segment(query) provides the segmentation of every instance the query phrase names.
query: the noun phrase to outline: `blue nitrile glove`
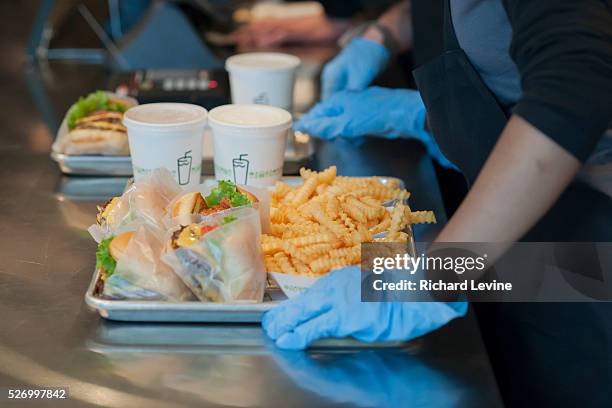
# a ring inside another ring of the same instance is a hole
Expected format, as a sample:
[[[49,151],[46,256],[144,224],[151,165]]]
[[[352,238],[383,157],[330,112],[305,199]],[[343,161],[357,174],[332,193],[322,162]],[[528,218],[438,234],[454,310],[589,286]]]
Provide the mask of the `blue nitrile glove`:
[[[321,78],[322,100],[326,99],[336,92],[344,90],[364,90],[386,66],[390,57],[389,51],[382,45],[374,41],[360,37],[356,37],[350,41],[346,47],[333,59],[326,64],[322,72]]]
[[[456,317],[463,316],[467,310],[467,303],[463,302],[442,303],[438,302],[361,302],[361,272],[359,266],[353,266],[334,271],[321,278],[310,288],[298,297],[285,301],[264,315],[262,325],[267,335],[274,340],[278,347],[288,349],[303,349],[316,340],[327,337],[344,337],[351,336],[362,341],[399,341],[412,339],[437,329]]]
[[[420,140],[426,147],[429,154],[443,166],[449,168],[456,168],[442,153],[434,139],[425,129],[426,109],[418,91],[407,89],[393,89],[378,87],[370,87],[363,91],[343,91],[336,93],[326,101],[317,104],[294,125],[295,130],[328,140],[340,137],[352,139],[360,139],[366,136],[378,136],[392,139],[397,138],[414,138]]]

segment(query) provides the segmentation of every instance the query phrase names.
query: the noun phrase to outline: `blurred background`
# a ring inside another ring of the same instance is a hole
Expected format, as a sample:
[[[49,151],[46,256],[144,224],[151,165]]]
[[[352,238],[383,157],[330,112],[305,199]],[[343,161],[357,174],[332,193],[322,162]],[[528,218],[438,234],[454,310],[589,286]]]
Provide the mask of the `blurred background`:
[[[229,101],[229,91],[222,61],[231,54],[255,50],[278,50],[299,55],[303,62],[296,86],[295,111],[304,111],[318,99],[317,77],[323,64],[337,53],[337,41],[347,30],[382,13],[394,1],[380,0],[301,2],[278,2],[182,0],[172,1],[146,0],[91,0],[85,1],[63,0],[25,0],[17,2],[2,2],[1,7],[3,17],[1,46],[6,59],[0,65],[3,93],[11,101],[8,106],[35,107],[49,132],[46,136],[44,129],[29,134],[30,141],[37,152],[48,152],[53,135],[58,129],[66,109],[79,97],[97,89],[118,90],[136,97],[142,103],[167,100],[195,102],[209,108]],[[392,82],[394,86],[411,86],[412,55],[398,58],[400,67],[392,65],[379,82]],[[203,70],[210,74],[214,89],[189,80],[201,76]],[[10,123],[13,115],[4,118]]]
[[[209,108],[228,101],[229,96],[223,62],[226,57],[237,52],[256,50],[278,50],[297,53],[304,61],[300,76],[316,76],[322,64],[337,52],[337,42],[343,33],[361,22],[374,18],[394,1],[384,0],[293,2],[284,5],[278,2],[182,0],[172,1],[144,0],[91,0],[85,1],[63,0],[18,1],[1,4],[6,21],[3,25],[2,46],[8,59],[3,66],[3,80],[16,87],[24,80],[36,106],[51,132],[56,132],[65,111],[77,97],[97,89],[117,90],[137,97],[141,103],[165,100],[184,100],[199,103]],[[317,89],[301,89],[297,82],[295,110],[304,110],[317,99]],[[217,90],[201,86],[188,79],[201,77],[200,70],[208,71]],[[407,84],[409,75],[394,75],[395,80]],[[5,87],[4,94],[15,94]],[[15,75],[24,72],[25,78]],[[39,145],[42,151],[49,147]]]
[[[134,97],[141,103],[169,101],[201,104],[208,109],[230,102],[228,75],[224,68],[224,60],[232,54],[254,51],[275,51],[297,55],[302,61],[297,74],[293,103],[294,117],[298,117],[319,100],[319,80],[322,66],[338,53],[343,38],[365,22],[373,20],[397,1],[389,0],[363,0],[347,2],[338,0],[284,2],[272,1],[154,0],[26,0],[17,2],[1,2],[2,20],[0,46],[6,59],[0,65],[0,76],[3,86],[4,109],[0,114],[6,130],[2,137],[2,148],[22,153],[29,163],[35,162],[48,170],[55,166],[68,175],[125,176],[131,172],[131,164],[110,162],[115,158],[96,160],[67,156],[63,159],[53,156],[55,164],[48,159],[53,142],[68,108],[80,97],[100,89]],[[420,142],[412,140],[371,140],[361,146],[355,146],[343,140],[325,143],[311,139],[303,143],[289,141],[285,174],[295,174],[301,165],[320,169],[335,163],[345,175],[381,174],[403,178],[409,187],[414,183],[406,176],[414,173],[415,167],[431,168]],[[418,55],[400,54],[375,81],[376,85],[396,87],[414,87],[411,73],[412,67],[436,55],[441,47],[441,17],[435,13],[435,2],[414,1],[412,8],[421,7],[420,16],[428,16],[415,23],[415,40],[422,44]],[[91,185],[93,189],[105,189],[91,179],[61,177],[59,190],[66,185]],[[212,174],[212,158],[204,156],[203,175]],[[116,189],[124,181],[105,179],[104,184]],[[26,162],[13,157],[15,167]],[[436,167],[436,178],[445,175]]]

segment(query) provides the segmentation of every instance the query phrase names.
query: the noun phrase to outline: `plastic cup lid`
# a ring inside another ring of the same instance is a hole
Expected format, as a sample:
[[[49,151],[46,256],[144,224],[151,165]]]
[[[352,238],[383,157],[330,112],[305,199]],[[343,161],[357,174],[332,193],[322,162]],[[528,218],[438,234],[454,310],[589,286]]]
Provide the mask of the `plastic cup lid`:
[[[292,69],[297,68],[300,64],[301,60],[297,57],[290,54],[267,52],[254,52],[252,53],[245,53],[232,56],[227,59],[225,66],[228,71],[249,70],[258,69],[256,70],[274,71]]]
[[[211,128],[222,128],[237,131],[259,131],[272,132],[286,130],[290,128],[292,124],[292,115],[287,111],[280,108],[267,105],[249,104],[230,104],[217,107],[211,110],[208,117]]]
[[[159,131],[170,130],[175,131],[179,129],[205,126],[207,118],[207,111],[202,107],[197,105],[181,103],[152,103],[135,106],[129,109],[125,113],[123,119],[123,123],[126,127],[154,129]]]

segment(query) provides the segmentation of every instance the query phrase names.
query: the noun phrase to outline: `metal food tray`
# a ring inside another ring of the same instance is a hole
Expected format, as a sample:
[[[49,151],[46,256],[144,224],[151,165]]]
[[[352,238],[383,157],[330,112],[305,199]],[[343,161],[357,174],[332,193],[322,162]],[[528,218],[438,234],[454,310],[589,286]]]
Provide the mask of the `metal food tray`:
[[[119,300],[105,299],[94,295],[95,287],[99,277],[99,271],[95,270],[88,289],[85,295],[85,302],[99,313],[101,317],[111,320],[124,321],[155,322],[189,322],[212,323],[260,323],[263,313],[287,298],[280,289],[270,284],[266,289],[263,303],[248,302],[240,303],[213,303],[196,301],[180,302],[128,300]],[[398,184],[399,188],[404,188],[404,182],[400,179],[389,177],[379,177],[383,184],[394,182]],[[283,181],[290,185],[296,185],[303,180],[299,177],[283,177]],[[410,245],[414,249],[414,242],[411,229],[408,230],[411,240]],[[204,179],[204,183],[211,179]]]
[[[151,323],[127,324],[111,322],[101,322],[86,342],[86,347],[91,351],[104,354],[111,353],[183,353],[216,354],[226,352],[230,348],[232,354],[262,355],[275,351],[270,348],[271,343],[267,340],[260,327],[254,325],[230,324]],[[366,343],[349,337],[344,338],[329,338],[321,339],[312,344],[309,348],[330,353],[340,352],[344,353],[351,350],[390,348],[401,348],[406,352],[413,354],[419,353],[423,344],[422,339],[416,339],[409,342],[401,341],[373,342]]]
[[[264,296],[264,302],[260,303],[251,302],[237,303],[215,303],[196,301],[178,302],[127,300],[115,300],[100,298],[94,294],[96,284],[99,277],[99,271],[96,270],[85,296],[86,303],[92,308],[98,311],[101,317],[112,320],[125,321],[158,322],[190,322],[221,323],[254,323],[261,322],[262,314],[286,298],[279,289],[271,288],[267,289]]]
[[[101,176],[132,176],[132,166],[130,156],[77,155],[69,155],[54,151],[50,155],[53,160],[58,163],[60,169],[64,174],[78,175]],[[306,165],[314,153],[314,146],[313,139],[309,136],[305,134],[300,134],[297,138],[294,134],[289,138],[286,149],[284,167],[283,171],[287,174],[297,174],[302,166]],[[214,168],[212,146],[210,134],[206,134],[204,143],[202,167],[202,174],[209,175],[214,173]]]

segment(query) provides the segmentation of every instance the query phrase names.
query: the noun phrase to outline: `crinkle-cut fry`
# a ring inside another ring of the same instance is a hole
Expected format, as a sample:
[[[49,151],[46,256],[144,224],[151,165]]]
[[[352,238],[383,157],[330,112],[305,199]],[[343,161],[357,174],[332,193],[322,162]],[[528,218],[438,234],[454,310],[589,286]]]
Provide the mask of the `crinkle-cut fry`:
[[[292,211],[287,211],[285,214],[285,218],[291,223],[299,225],[309,225],[313,223],[309,220],[305,218],[294,209],[290,210]]]
[[[388,230],[391,226],[391,220],[390,216],[383,218],[382,221],[373,227],[369,229],[370,233],[374,235],[377,234],[381,233]]]
[[[329,197],[325,196],[313,196],[306,202],[300,205],[296,208],[298,212],[304,215],[310,215],[312,209],[321,205],[325,205]]]
[[[357,227],[357,231],[352,231],[351,236],[350,245],[358,245],[364,242],[371,242],[373,238],[372,235],[366,227],[360,224]]]
[[[295,189],[293,189],[287,193],[281,202],[284,203],[291,203],[295,196],[297,192],[297,190]]]
[[[326,184],[330,184],[336,179],[337,175],[337,170],[336,166],[330,166],[330,167],[318,173],[317,177],[319,181],[319,183]]]
[[[283,250],[282,241],[278,240],[280,241],[274,241],[262,242],[261,244],[261,248],[264,255],[271,255]]]
[[[332,196],[327,200],[325,210],[328,216],[333,220],[339,218],[340,207],[340,203],[338,199],[337,198]]]
[[[319,275],[326,273],[333,269],[351,265],[351,263],[346,260],[342,258],[331,258],[327,256],[326,257],[322,257],[312,261],[309,265],[313,273]]]
[[[375,208],[379,208],[382,206],[383,202],[380,200],[374,197],[370,196],[359,196],[358,199],[363,203],[368,206]]]
[[[271,235],[278,237],[281,237],[283,233],[287,231],[294,224],[275,223],[271,223],[270,226],[270,231]]]
[[[267,272],[278,272],[281,270],[280,267],[272,255],[266,255],[264,258],[264,265]]]
[[[401,201],[407,200],[410,196],[410,192],[404,189],[394,189],[393,194],[390,198],[390,199],[399,200],[403,200]]]
[[[275,190],[273,194],[272,195],[278,199],[280,200],[281,199],[287,195],[292,189],[290,186],[285,183],[281,181],[277,181],[275,185]]]
[[[329,256],[332,258],[343,258],[351,263],[356,263],[360,262],[361,258],[361,245],[353,245],[355,246],[336,249],[329,252]]]
[[[313,175],[316,175],[317,173],[317,172],[310,169],[307,169],[303,167],[302,166],[299,170],[299,173],[301,177],[305,180],[309,178]]]
[[[367,191],[374,191],[380,194],[391,194],[391,192],[396,190],[395,188],[389,187],[383,184],[377,183],[376,182],[372,183],[358,182],[350,183],[336,183],[332,184],[332,187],[336,187],[345,191],[359,191],[360,195],[367,195]],[[351,190],[347,190],[348,187]]]
[[[280,272],[291,274],[297,274],[297,273],[296,269],[295,269],[287,256],[284,252],[279,252],[274,255],[274,259],[278,265],[280,269]]]
[[[337,176],[335,182],[337,184],[350,184],[356,186],[385,185],[381,181],[379,177],[375,176],[369,177],[361,177],[341,176]]]
[[[292,238],[287,241],[291,242],[294,245],[298,247],[302,247],[304,246],[322,243],[332,243],[336,240],[336,236],[331,233],[319,233],[319,234],[303,236],[301,237]]]
[[[316,227],[316,229],[311,231],[307,230],[293,229],[285,231],[280,238],[285,239],[290,239],[297,238],[305,236],[328,232],[325,230],[320,226],[313,224],[313,227]]]
[[[294,230],[287,230],[282,233],[283,234],[277,235],[279,238],[284,240],[294,238],[303,236],[309,234],[301,233],[300,231]]]
[[[310,276],[314,275],[311,270],[309,266],[305,263],[295,258],[291,258],[291,261],[298,275],[306,276]]]
[[[383,185],[378,185],[366,186],[362,187],[358,186],[357,188],[349,185],[344,185],[342,189],[344,194],[351,194],[355,196],[363,196],[368,195],[377,198],[381,200],[386,200],[390,197],[394,195],[394,192]]]
[[[351,231],[357,230],[355,224],[351,218],[347,215],[345,211],[341,209],[339,212],[339,217],[340,219],[347,228]]]
[[[282,224],[271,224],[271,234],[277,237],[283,237],[288,234],[295,237],[305,235],[311,234],[315,234],[321,232],[321,227],[313,223],[307,224],[297,224],[289,223],[285,224],[281,223]]]
[[[405,213],[408,208],[408,212],[410,208],[401,203],[397,203],[391,211],[391,224],[389,228],[389,232],[391,233],[400,231],[405,228],[406,222]]]
[[[345,202],[357,208],[365,215],[366,219],[371,219],[378,218],[382,216],[384,211],[385,211],[384,207],[380,206],[374,207],[367,205],[361,201],[356,197],[352,195],[348,195],[345,200]]]
[[[289,213],[294,213],[296,209],[286,204],[281,204],[279,207],[270,209],[270,219],[272,223],[285,223],[288,221],[293,222],[287,217]]]
[[[314,244],[307,246],[301,247],[302,253],[305,257],[306,256],[311,259],[315,259],[324,254],[328,253],[334,249],[333,245],[329,243],[320,243],[318,244]]]
[[[325,195],[330,196],[339,196],[347,193],[351,191],[352,187],[349,185],[337,185],[333,184],[329,186],[328,186],[326,190],[325,191]]]
[[[283,222],[284,215],[280,209],[278,208],[271,207],[270,210],[270,221],[279,223]]]
[[[300,249],[293,244],[293,243],[288,240],[281,240],[281,244],[283,251],[290,255],[291,257],[299,260],[303,262],[307,262],[310,260],[305,256],[304,256]]]
[[[283,238],[294,238],[309,235],[314,235],[322,233],[326,233],[329,231],[320,225],[314,223],[309,225],[296,225],[294,226],[283,234]]]
[[[431,224],[436,223],[435,215],[433,211],[412,211],[408,208],[405,213],[404,217],[405,216],[407,224]]]
[[[369,242],[373,239],[372,235],[367,228],[363,225],[358,225],[358,229],[357,229],[360,236],[361,242]]]
[[[261,243],[267,243],[274,242],[278,240],[278,238],[268,234],[261,234],[261,235],[260,239]]]
[[[361,209],[349,203],[345,202],[343,202],[341,206],[344,211],[352,218],[358,222],[361,223],[365,224],[367,222],[367,218],[365,214],[361,211]]]
[[[309,259],[302,254],[301,250],[296,247],[290,240],[284,240],[276,237],[268,236],[264,239],[262,235],[262,250],[265,255],[281,250],[288,254],[292,257],[300,260],[306,263]]]
[[[328,187],[328,185],[324,184],[320,184],[316,187],[315,191],[316,195],[320,196],[323,195]]]
[[[405,200],[409,198],[410,194],[407,190],[389,188],[389,187],[382,185],[372,186],[363,188],[353,189],[350,193],[355,196],[369,196],[374,197],[381,200]]]
[[[344,225],[330,218],[329,216],[325,214],[320,206],[313,206],[310,210],[311,216],[320,224],[335,234],[339,236],[347,235],[349,231],[348,231]]]
[[[318,177],[308,177],[303,184],[298,187],[294,196],[291,201],[293,205],[297,206],[306,202],[315,191],[316,188],[319,183]]]

